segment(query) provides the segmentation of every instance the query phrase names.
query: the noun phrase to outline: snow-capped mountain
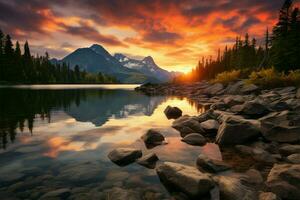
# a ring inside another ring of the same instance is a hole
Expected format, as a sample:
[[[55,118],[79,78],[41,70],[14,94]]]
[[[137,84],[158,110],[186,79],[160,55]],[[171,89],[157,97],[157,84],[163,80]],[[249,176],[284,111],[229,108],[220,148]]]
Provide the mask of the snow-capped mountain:
[[[77,65],[82,69],[86,70],[88,72],[96,73],[100,72],[106,74],[111,75],[117,78],[120,82],[125,83],[140,83],[155,82],[159,82],[159,80],[149,75],[144,74],[134,69],[130,69],[125,67],[102,46],[97,44],[91,46],[86,48],[80,48],[76,50],[62,59],[62,60],[53,59],[50,61],[54,63],[63,62],[69,64],[72,69]]]
[[[141,60],[133,59],[128,57],[123,54],[119,53],[116,53],[114,56],[122,65],[130,69],[133,69],[138,71],[146,75],[149,75],[154,77],[160,80],[161,81],[168,81],[172,79],[174,75],[174,73],[170,72],[159,67],[155,62],[151,56],[148,56]]]

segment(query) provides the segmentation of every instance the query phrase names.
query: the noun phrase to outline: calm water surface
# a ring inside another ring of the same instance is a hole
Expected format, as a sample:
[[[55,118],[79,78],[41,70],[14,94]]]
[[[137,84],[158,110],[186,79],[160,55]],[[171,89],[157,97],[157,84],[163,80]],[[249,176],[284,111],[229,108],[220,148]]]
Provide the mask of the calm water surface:
[[[170,128],[172,121],[165,117],[163,111],[167,105],[178,106],[183,110],[184,114],[195,115],[202,111],[191,102],[186,99],[164,96],[150,97],[137,93],[132,89],[137,85],[92,85],[88,86],[76,85],[38,85],[34,86],[22,86],[6,88],[0,88],[0,191],[1,199],[37,199],[49,191],[62,188],[68,188],[72,192],[68,199],[86,199],[105,198],[111,188],[118,187],[139,192],[144,199],[168,199],[169,195],[159,180],[154,170],[148,169],[134,163],[125,167],[116,166],[107,158],[107,154],[116,147],[132,147],[141,148],[144,154],[155,151],[161,161],[171,161],[194,165],[196,157],[201,153],[205,153],[210,156],[219,159],[221,155],[215,145],[209,144],[203,147],[194,147],[181,142],[178,132]],[[169,144],[159,146],[148,150],[139,138],[150,128],[160,128]]]

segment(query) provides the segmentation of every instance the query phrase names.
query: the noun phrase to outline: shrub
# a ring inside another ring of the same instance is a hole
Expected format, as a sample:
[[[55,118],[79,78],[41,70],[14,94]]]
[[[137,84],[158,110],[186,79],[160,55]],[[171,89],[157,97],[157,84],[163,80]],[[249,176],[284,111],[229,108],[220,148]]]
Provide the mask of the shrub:
[[[269,68],[267,69],[262,69],[259,71],[253,71],[250,75],[247,81],[248,83],[252,83],[258,85],[268,88],[275,87],[294,86],[299,86],[300,84],[300,72],[299,70],[295,71],[290,71],[289,73],[285,74],[286,73],[276,71],[274,68]]]
[[[234,70],[230,71],[226,71],[218,74],[217,75],[211,82],[216,83],[218,82],[219,83],[227,84],[231,82],[235,81],[241,78],[241,71],[239,70]]]

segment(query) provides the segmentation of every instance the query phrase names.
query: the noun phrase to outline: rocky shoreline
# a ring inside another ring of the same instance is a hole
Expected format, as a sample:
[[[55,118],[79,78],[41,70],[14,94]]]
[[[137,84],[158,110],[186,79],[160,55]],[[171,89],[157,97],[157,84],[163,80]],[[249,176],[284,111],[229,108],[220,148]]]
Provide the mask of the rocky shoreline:
[[[182,115],[180,108],[168,106],[165,111],[166,117],[170,119],[174,119],[172,127],[180,133],[183,142],[192,145],[202,146],[209,142],[218,144],[222,153],[223,160],[214,160],[201,153],[193,166],[188,166],[180,163],[164,162],[155,166],[156,162],[159,158],[154,154],[142,156],[142,151],[135,149],[116,149],[108,156],[112,161],[122,166],[136,161],[144,166],[155,169],[161,181],[175,199],[256,199],[265,200],[288,199],[300,199],[300,89],[295,87],[276,88],[267,90],[252,84],[247,84],[243,80],[225,86],[219,83],[213,84],[202,82],[185,85],[163,84],[159,85],[145,84],[135,90],[148,95],[169,95],[189,98],[208,110],[198,116]],[[151,149],[164,142],[164,136],[155,130],[149,130],[142,138],[146,146],[152,145]]]

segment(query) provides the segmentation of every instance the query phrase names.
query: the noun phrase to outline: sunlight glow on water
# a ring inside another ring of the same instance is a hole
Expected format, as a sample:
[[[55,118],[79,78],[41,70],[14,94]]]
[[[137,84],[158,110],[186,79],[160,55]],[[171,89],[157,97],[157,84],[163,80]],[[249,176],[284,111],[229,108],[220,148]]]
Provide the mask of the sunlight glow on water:
[[[99,196],[104,190],[116,186],[124,188],[133,188],[140,191],[148,191],[149,187],[167,198],[168,194],[158,179],[155,171],[142,167],[135,163],[122,168],[114,164],[107,158],[107,154],[116,147],[133,147],[142,149],[143,153],[155,152],[161,161],[171,161],[194,165],[197,157],[200,153],[204,153],[216,159],[222,159],[219,150],[215,144],[209,144],[203,147],[190,146],[182,142],[179,133],[171,127],[172,121],[166,118],[163,111],[168,105],[177,106],[183,110],[183,114],[194,115],[199,114],[199,110],[190,100],[164,96],[148,97],[130,90],[51,90],[47,91],[31,90],[2,89],[0,94],[7,97],[7,101],[0,100],[1,105],[7,105],[3,111],[1,110],[0,126],[2,141],[7,141],[1,145],[5,148],[0,151],[0,192],[7,192],[9,196],[19,195],[30,195],[27,198],[34,199],[30,194],[36,192],[36,187],[24,189],[19,189],[16,193],[6,187],[14,187],[19,184],[27,184],[34,178],[42,188],[38,190],[42,194],[54,186],[61,188],[71,188],[82,187],[89,191],[96,189]],[[140,137],[150,128],[158,128],[166,138],[168,144],[158,146],[152,149],[146,148]],[[10,127],[16,127],[15,131],[11,131]]]

